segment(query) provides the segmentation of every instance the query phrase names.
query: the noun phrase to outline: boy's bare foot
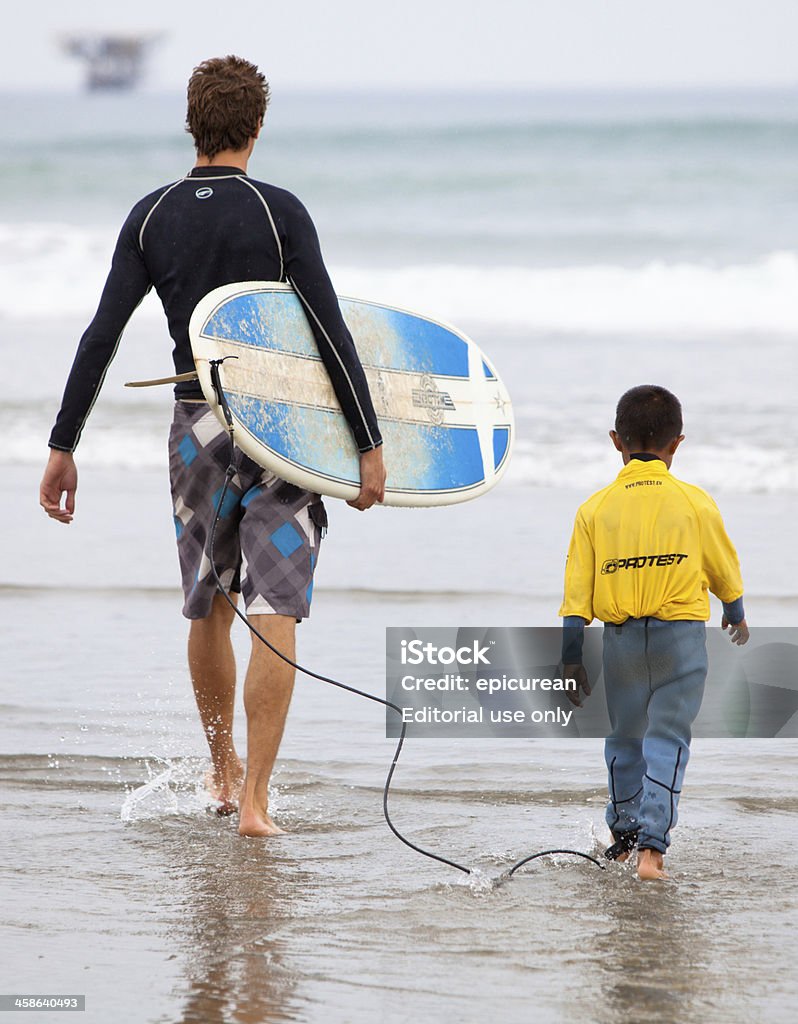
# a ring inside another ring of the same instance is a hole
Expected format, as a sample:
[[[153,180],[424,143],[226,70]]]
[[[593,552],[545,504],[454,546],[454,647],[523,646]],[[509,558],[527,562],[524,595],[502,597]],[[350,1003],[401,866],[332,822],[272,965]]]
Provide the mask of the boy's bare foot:
[[[241,762],[237,759],[222,768],[210,768],[205,776],[205,786],[211,798],[217,802],[216,813],[221,816],[228,816],[233,814],[238,810],[240,794],[244,776],[244,771]]]
[[[664,871],[664,858],[662,853],[656,850],[645,848],[638,851],[637,870],[638,875],[641,880],[649,880],[666,879],[670,876]]]
[[[249,807],[242,806],[239,821],[239,834],[246,837],[271,837],[286,834],[286,832],[274,823],[267,811],[262,811]]]

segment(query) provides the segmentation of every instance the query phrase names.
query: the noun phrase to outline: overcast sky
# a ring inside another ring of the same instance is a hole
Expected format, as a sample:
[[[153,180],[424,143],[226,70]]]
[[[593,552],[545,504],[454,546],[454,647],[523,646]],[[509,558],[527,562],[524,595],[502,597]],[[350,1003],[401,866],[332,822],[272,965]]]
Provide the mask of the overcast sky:
[[[192,67],[204,57],[233,51],[256,61],[279,88],[426,88],[618,86],[622,87],[772,85],[798,84],[795,53],[798,36],[798,0],[440,0],[257,0],[139,0],[125,5],[83,0],[33,0],[8,6],[3,19],[4,52],[0,73],[0,89],[76,89],[83,79],[78,63],[58,52],[58,33],[77,30],[162,30],[164,39],[153,53],[148,80],[149,89],[182,89]]]

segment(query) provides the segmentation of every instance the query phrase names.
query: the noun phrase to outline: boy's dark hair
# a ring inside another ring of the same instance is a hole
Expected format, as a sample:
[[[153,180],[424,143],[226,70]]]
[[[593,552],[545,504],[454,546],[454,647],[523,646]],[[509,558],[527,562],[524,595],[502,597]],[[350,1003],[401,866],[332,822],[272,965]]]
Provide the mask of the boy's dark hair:
[[[270,96],[269,86],[264,76],[255,65],[237,56],[229,56],[205,60],[195,68],[188,83],[186,129],[193,137],[198,155],[211,158],[223,150],[242,150],[257,133],[262,124]]]
[[[647,450],[664,448],[681,434],[683,424],[681,404],[673,394],[663,387],[655,385],[642,385],[630,389],[619,400],[616,410],[615,429],[621,440],[630,450]]]

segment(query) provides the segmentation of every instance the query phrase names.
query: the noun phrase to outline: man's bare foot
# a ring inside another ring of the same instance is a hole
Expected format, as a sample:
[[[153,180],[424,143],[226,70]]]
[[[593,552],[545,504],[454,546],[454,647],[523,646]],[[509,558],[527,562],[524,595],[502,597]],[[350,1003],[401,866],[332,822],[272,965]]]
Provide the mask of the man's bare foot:
[[[216,813],[221,816],[230,816],[238,810],[240,794],[243,782],[244,772],[241,762],[236,758],[230,765],[223,768],[212,767],[205,775],[205,786],[212,799],[217,802]]]
[[[267,811],[261,811],[251,807],[242,806],[239,821],[239,834],[246,837],[271,837],[286,834],[286,831],[275,824],[269,815]]]
[[[670,876],[664,871],[664,861],[663,854],[656,850],[645,848],[638,851],[637,870],[638,875],[641,880],[649,880],[666,879]]]

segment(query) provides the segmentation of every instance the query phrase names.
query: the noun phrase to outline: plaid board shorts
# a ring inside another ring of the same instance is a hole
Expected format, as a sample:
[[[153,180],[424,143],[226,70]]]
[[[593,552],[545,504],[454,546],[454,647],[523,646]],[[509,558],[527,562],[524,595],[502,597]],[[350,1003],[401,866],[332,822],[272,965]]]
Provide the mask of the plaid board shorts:
[[[289,484],[267,471],[236,449],[237,472],[231,481],[224,500],[214,542],[214,557],[219,577],[227,590],[242,593],[248,614],[280,614],[302,619],[309,615],[314,573],[327,515],[319,495]],[[177,401],[169,437],[169,466],[174,518],[185,601],[182,614],[191,620],[209,616],[217,589],[208,552],[210,535],[230,458],[229,436],[206,402]]]

